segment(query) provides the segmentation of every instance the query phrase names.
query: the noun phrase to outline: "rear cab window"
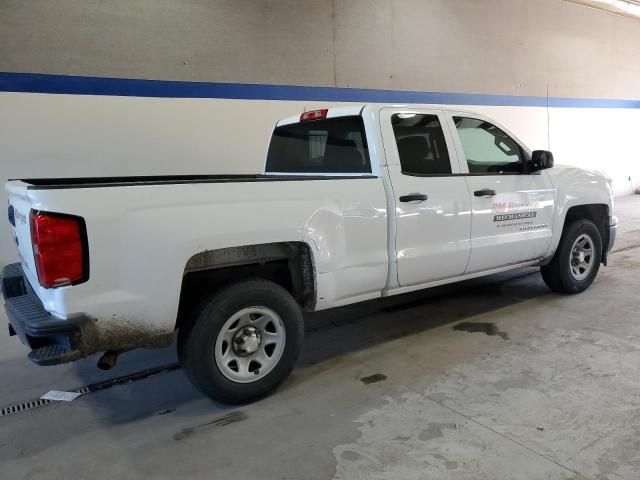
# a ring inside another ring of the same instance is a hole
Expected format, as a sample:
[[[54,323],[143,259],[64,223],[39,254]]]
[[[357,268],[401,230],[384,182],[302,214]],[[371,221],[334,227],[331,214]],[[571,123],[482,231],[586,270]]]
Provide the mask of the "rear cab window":
[[[305,121],[276,127],[272,136],[267,155],[265,170],[268,173],[328,174],[371,174],[371,167],[363,121],[360,116],[341,116],[343,117],[326,118]]]

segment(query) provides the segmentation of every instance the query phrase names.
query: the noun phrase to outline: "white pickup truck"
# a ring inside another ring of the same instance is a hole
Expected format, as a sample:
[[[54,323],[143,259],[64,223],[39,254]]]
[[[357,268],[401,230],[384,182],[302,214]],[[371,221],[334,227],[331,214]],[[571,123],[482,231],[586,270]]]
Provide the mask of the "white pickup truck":
[[[20,263],[7,266],[1,276],[10,331],[31,348],[30,359],[42,365],[59,364],[104,351],[103,364],[112,365],[118,353],[138,347],[168,347],[177,329],[179,358],[190,379],[211,398],[228,403],[247,402],[263,396],[276,387],[291,372],[303,342],[303,310],[320,310],[539,264],[546,284],[557,293],[580,293],[591,284],[614,242],[616,229],[610,180],[603,174],[570,167],[553,167],[553,156],[547,151],[532,151],[496,122],[475,113],[414,106],[365,105],[316,110],[279,121],[273,132],[262,175],[27,179],[9,181],[9,221],[13,224]]]

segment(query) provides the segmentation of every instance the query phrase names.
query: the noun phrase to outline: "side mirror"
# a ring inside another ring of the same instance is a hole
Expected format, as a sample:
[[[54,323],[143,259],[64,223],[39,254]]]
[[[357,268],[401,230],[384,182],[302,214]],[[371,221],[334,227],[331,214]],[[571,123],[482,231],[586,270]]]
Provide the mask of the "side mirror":
[[[532,153],[532,157],[529,161],[527,165],[529,174],[530,173],[554,167],[554,159],[553,154],[549,151],[537,150]]]

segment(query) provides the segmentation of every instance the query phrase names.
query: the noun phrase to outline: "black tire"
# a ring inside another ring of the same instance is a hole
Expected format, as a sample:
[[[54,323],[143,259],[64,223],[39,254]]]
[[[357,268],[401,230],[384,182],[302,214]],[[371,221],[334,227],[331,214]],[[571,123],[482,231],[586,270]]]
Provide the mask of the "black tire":
[[[602,240],[599,230],[592,221],[584,219],[574,221],[565,227],[557,250],[551,262],[541,268],[542,277],[547,285],[555,292],[566,294],[575,294],[583,292],[592,284],[598,272],[602,255]],[[572,272],[571,263],[573,243],[582,235],[586,235],[592,242],[593,255],[591,259],[591,267],[586,276],[580,279],[576,278]]]
[[[291,372],[299,355],[304,337],[303,318],[300,307],[288,291],[273,282],[264,280],[248,280],[237,283],[211,295],[194,314],[189,326],[178,332],[178,349],[181,365],[192,383],[206,395],[214,400],[228,404],[239,404],[248,403],[263,397],[275,389]],[[279,316],[285,333],[284,345],[280,358],[270,372],[261,378],[249,383],[240,383],[232,380],[225,375],[216,361],[216,342],[223,326],[236,313],[250,307],[263,307],[271,310]]]

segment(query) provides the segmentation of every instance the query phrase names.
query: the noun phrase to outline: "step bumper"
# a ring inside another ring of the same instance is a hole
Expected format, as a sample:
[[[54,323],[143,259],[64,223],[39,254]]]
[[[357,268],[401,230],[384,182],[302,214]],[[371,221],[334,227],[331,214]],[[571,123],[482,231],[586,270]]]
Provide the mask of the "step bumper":
[[[70,319],[61,319],[50,314],[45,309],[26,278],[20,264],[11,264],[4,268],[0,276],[0,282],[5,302],[5,309],[9,322],[9,329],[10,335],[17,335],[23,343],[35,351],[48,352],[47,355],[32,354],[29,356],[35,363],[48,365],[67,362],[76,357],[75,350],[77,345],[81,345],[82,327],[83,323],[87,321],[88,317],[80,316]],[[60,361],[57,363],[52,352],[60,352]],[[45,363],[37,360],[43,357],[47,357]]]

